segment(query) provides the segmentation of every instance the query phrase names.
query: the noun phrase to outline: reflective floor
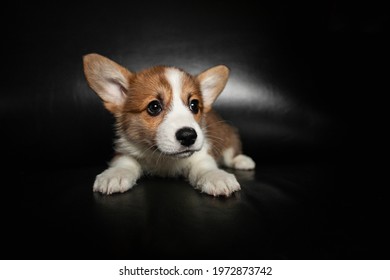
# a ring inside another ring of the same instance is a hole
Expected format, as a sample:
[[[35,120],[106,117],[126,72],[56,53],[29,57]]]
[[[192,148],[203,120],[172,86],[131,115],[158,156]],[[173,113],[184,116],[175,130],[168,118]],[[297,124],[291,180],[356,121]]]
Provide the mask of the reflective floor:
[[[258,166],[256,171],[235,173],[243,189],[229,198],[212,197],[198,192],[183,180],[148,177],[141,179],[133,189],[126,193],[107,196],[91,192],[94,178],[104,167],[65,170],[49,173],[20,174],[17,183],[24,188],[19,195],[7,197],[8,211],[14,213],[3,221],[6,239],[11,243],[2,252],[0,256],[13,259],[159,259],[356,259],[383,256],[364,242],[359,242],[360,235],[368,230],[361,228],[360,220],[365,222],[364,227],[370,226],[358,206],[346,198],[346,194],[329,166],[313,165],[288,165],[280,166]],[[372,240],[371,245],[377,245],[378,240]]]

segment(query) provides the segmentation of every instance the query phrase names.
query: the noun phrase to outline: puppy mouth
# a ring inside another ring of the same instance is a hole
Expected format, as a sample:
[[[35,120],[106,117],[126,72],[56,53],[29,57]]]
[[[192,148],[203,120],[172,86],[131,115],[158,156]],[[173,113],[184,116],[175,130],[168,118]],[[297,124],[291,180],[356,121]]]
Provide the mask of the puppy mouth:
[[[185,151],[175,152],[162,152],[161,150],[162,154],[163,154],[167,156],[175,157],[180,158],[186,158],[190,156],[198,150],[183,150]]]

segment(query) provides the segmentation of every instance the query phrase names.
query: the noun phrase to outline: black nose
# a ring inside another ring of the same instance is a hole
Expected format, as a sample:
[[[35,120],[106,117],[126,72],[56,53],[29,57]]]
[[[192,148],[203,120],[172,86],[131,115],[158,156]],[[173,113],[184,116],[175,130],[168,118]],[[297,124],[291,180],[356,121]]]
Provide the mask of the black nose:
[[[197,136],[197,135],[196,131],[192,128],[188,127],[186,127],[179,129],[176,133],[176,138],[179,142],[182,145],[188,147],[195,143]]]

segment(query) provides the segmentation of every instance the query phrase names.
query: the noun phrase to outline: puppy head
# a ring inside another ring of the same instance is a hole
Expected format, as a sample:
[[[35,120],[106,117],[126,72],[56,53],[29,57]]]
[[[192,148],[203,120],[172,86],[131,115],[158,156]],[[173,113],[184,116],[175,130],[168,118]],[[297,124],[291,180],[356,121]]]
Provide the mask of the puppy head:
[[[130,71],[109,59],[97,54],[90,54],[83,57],[85,75],[89,85],[102,100],[106,108],[115,115],[117,122],[118,134],[138,147],[139,151],[158,151],[164,154],[179,157],[186,157],[201,149],[204,141],[204,136],[201,128],[204,114],[210,110],[214,102],[225,86],[228,78],[229,71],[227,67],[222,65],[211,68],[194,77],[179,68],[158,66],[135,73]]]

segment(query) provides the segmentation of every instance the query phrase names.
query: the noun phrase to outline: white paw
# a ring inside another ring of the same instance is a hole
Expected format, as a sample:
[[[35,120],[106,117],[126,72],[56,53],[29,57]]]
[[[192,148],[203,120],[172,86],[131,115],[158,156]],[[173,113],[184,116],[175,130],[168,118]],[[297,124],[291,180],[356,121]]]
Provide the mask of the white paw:
[[[219,170],[213,170],[206,173],[198,180],[196,188],[200,189],[201,191],[214,196],[221,196],[219,195],[230,196],[234,192],[240,190],[241,188],[234,175],[218,169]]]
[[[251,170],[255,168],[255,162],[249,157],[245,155],[241,154],[239,155],[237,155],[233,160],[233,166],[235,169],[244,170]]]
[[[136,182],[137,178],[130,169],[116,167],[112,167],[107,169],[103,172],[101,174],[97,175],[94,183],[93,190],[95,192],[100,192],[104,194],[110,194],[118,192],[122,193],[128,190],[134,186]]]

